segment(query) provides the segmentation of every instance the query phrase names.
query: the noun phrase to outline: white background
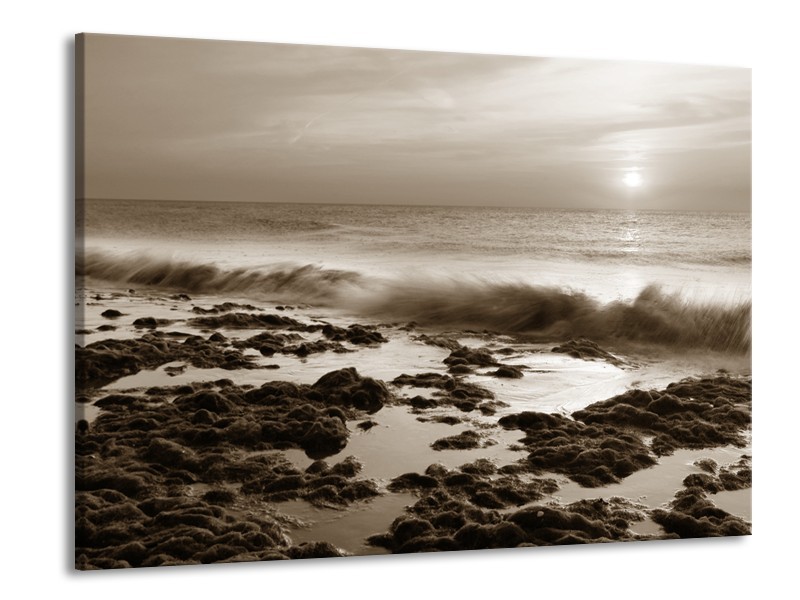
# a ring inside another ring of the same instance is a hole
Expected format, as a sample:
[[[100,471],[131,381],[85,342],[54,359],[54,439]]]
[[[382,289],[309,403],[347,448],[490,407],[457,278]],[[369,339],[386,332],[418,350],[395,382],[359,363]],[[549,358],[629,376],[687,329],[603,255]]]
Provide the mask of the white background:
[[[3,331],[2,458],[0,592],[6,597],[98,598],[187,597],[397,597],[419,596],[531,598],[540,597],[735,597],[795,593],[796,543],[798,394],[795,386],[797,317],[794,283],[797,273],[798,133],[798,20],[789,2],[615,1],[488,2],[224,1],[139,1],[6,2],[2,11],[2,157]],[[72,269],[71,36],[82,31],[93,32],[553,56],[654,60],[752,67],[754,86],[754,535],[748,538],[469,553],[182,568],[76,574],[71,571],[71,428]]]

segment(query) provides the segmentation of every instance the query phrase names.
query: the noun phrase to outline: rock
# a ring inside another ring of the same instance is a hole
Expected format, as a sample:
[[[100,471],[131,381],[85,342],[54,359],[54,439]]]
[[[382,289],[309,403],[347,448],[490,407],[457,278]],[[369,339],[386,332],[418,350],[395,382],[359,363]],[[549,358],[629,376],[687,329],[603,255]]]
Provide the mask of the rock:
[[[426,398],[418,395],[408,400],[408,403],[414,408],[418,410],[422,410],[431,408],[435,408],[437,404],[436,400]]]
[[[625,366],[625,362],[599,347],[596,343],[584,338],[573,339],[562,345],[552,348],[552,352],[559,353],[564,353],[574,358],[585,360],[602,360],[616,366]]]
[[[485,349],[473,349],[462,346],[452,351],[451,354],[443,361],[449,366],[454,366],[467,364],[479,366],[492,366],[498,364],[489,351]]]
[[[148,328],[155,329],[157,326],[157,320],[152,317],[145,317],[141,318],[137,318],[133,323],[133,326],[139,328]]]
[[[589,425],[611,425],[639,430],[654,437],[652,444],[653,451],[658,455],[671,454],[676,448],[706,448],[727,445],[744,445],[743,431],[749,428],[751,420],[751,385],[749,380],[721,376],[716,378],[688,379],[676,384],[670,384],[665,390],[655,391],[632,390],[605,401],[593,404],[580,411],[573,413],[573,417]]]
[[[523,374],[522,370],[516,367],[508,365],[504,365],[494,371],[489,373],[491,375],[500,378],[522,378]]]
[[[288,549],[287,554],[294,559],[317,558],[321,558],[340,557],[345,555],[334,546],[327,542],[308,542],[298,546],[294,546]]]
[[[430,445],[435,450],[443,450],[470,449],[479,447],[481,439],[480,435],[474,431],[468,430],[459,434],[437,440]]]
[[[312,389],[319,391],[328,403],[351,406],[369,413],[377,412],[392,397],[384,383],[368,377],[361,377],[354,367],[329,372],[312,385]]]
[[[527,434],[521,441],[530,452],[527,459],[528,466],[535,470],[550,471],[566,475],[584,487],[594,487],[616,482],[638,470],[652,466],[657,461],[651,456],[648,448],[639,437],[620,429],[608,426],[602,428],[569,419],[560,415],[526,411],[522,413],[504,416],[499,421],[500,425],[509,429],[514,428],[523,430]]]
[[[387,487],[391,491],[397,492],[400,491],[420,489],[428,489],[438,487],[439,483],[436,478],[426,475],[421,475],[417,473],[407,473],[394,478]]]
[[[187,321],[190,326],[213,329],[225,328],[232,329],[282,329],[302,331],[311,331],[318,328],[312,326],[308,326],[292,318],[273,314],[259,314],[235,312],[214,316],[208,316],[192,318]]]
[[[233,403],[218,392],[208,391],[201,391],[185,396],[179,397],[173,402],[173,406],[185,410],[194,412],[198,410],[203,409],[215,414],[223,414],[232,412],[236,407]]]

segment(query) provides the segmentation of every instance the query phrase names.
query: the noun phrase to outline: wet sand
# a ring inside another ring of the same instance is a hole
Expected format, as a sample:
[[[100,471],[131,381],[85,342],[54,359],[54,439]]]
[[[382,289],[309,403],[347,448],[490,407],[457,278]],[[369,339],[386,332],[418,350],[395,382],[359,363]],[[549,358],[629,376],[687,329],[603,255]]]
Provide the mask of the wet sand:
[[[750,530],[750,358],[713,353],[692,369],[692,358],[656,356],[648,351],[624,353],[583,340],[533,341],[489,332],[423,329],[412,324],[371,322],[307,307],[141,290],[115,290],[89,281],[75,304],[81,310],[76,328],[76,566],[82,569],[314,557],[749,534]]]

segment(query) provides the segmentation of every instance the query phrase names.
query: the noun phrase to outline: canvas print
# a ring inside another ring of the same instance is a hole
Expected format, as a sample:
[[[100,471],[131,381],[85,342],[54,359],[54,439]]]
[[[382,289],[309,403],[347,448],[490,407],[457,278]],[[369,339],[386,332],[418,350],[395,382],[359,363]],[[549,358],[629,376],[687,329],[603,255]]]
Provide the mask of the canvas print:
[[[749,535],[751,528],[751,75],[746,68],[82,34],[76,41],[75,566],[81,570]]]

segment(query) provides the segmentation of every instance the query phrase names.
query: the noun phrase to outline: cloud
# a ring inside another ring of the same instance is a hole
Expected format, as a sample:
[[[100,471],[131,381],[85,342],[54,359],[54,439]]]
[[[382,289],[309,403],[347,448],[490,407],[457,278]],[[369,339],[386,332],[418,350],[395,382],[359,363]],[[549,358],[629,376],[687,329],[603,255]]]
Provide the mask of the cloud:
[[[90,196],[200,198],[275,199],[277,189],[285,198],[314,202],[347,195],[359,201],[434,201],[487,203],[486,190],[493,187],[492,202],[523,205],[545,195],[570,207],[599,202],[610,207],[621,202],[611,180],[615,171],[627,168],[649,169],[653,182],[678,166],[701,157],[712,177],[691,176],[698,200],[716,206],[723,194],[735,209],[749,207],[750,75],[748,70],[647,63],[511,57],[92,35],[87,42],[87,192]],[[665,186],[661,205],[669,208],[672,195]],[[675,181],[685,198],[687,181]],[[721,186],[719,172],[733,175]]]

